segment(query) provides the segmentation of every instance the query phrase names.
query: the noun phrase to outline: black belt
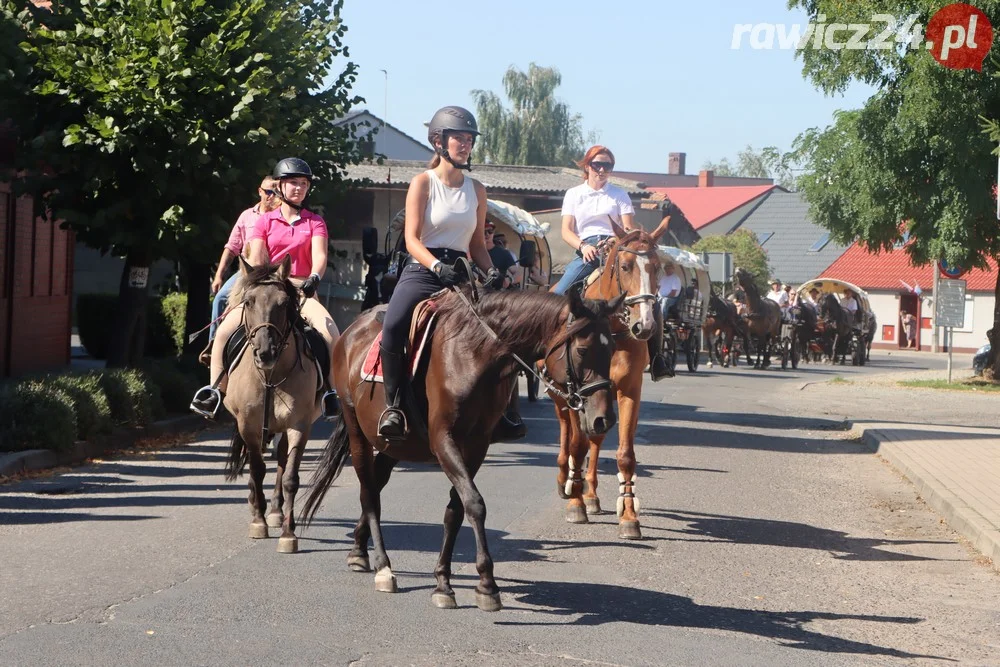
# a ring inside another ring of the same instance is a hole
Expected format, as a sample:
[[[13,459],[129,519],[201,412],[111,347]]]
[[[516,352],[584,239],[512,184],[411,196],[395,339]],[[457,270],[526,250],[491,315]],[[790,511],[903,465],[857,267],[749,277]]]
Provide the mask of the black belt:
[[[468,256],[464,252],[448,248],[428,248],[429,252],[444,263],[453,264],[457,259]],[[418,260],[411,255],[406,261],[406,265],[415,264],[421,264]]]

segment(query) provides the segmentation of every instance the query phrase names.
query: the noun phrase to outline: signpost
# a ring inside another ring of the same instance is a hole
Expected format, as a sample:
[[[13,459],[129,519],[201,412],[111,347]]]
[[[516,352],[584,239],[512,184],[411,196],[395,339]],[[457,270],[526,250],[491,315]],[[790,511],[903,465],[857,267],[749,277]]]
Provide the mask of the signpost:
[[[725,286],[732,280],[733,269],[732,254],[728,252],[702,252],[701,257],[702,261],[708,266],[710,281],[714,283],[723,283],[723,298],[725,298]]]
[[[935,326],[939,325],[945,327],[945,339],[948,346],[948,382],[951,383],[952,375],[953,327],[964,328],[966,281],[940,278],[935,293],[935,309],[934,314]]]

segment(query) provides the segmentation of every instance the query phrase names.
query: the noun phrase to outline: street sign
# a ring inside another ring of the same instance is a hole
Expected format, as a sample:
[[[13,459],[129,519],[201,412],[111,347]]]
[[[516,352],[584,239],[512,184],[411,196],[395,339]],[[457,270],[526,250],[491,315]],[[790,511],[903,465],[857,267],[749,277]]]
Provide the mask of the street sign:
[[[713,282],[717,282],[728,283],[732,278],[733,269],[732,260],[732,254],[727,252],[702,252],[701,257],[702,261],[708,266],[710,279]]]
[[[967,269],[957,266],[953,266],[943,259],[939,261],[939,267],[942,275],[947,278],[953,279],[957,279],[964,275],[967,271]]]
[[[941,278],[938,282],[937,291],[934,295],[935,305],[935,326],[964,328],[966,281],[945,279]]]

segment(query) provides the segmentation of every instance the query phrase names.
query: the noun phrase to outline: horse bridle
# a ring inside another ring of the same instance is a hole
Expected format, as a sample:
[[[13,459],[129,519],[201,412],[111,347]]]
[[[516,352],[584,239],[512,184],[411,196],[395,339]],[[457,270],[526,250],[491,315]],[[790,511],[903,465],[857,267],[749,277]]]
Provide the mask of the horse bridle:
[[[615,260],[612,270],[615,276],[619,295],[626,293],[621,280],[620,253],[625,252],[641,257],[649,258],[657,255],[655,247],[645,251],[640,251],[625,247],[627,237],[616,244]],[[630,314],[629,307],[637,303],[650,302],[654,308],[658,297],[650,293],[642,293],[632,296],[626,296],[624,306],[618,316],[629,335],[632,335],[630,328]]]

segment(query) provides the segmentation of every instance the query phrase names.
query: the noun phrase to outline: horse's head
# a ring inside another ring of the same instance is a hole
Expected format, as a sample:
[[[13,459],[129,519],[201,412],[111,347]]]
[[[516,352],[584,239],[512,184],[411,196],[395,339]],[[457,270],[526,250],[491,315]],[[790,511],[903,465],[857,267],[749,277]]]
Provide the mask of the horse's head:
[[[587,435],[601,435],[610,430],[616,423],[612,385],[610,378],[612,357],[615,351],[615,344],[609,318],[617,314],[626,298],[625,293],[609,301],[585,299],[572,289],[569,295],[569,315],[566,329],[558,335],[555,344],[551,343],[544,359],[546,372],[553,381],[564,388],[570,407],[579,411],[581,426]],[[563,347],[563,354],[556,353]]]
[[[657,306],[657,295],[662,268],[656,242],[666,230],[670,219],[668,215],[653,233],[638,229],[626,232],[617,225],[613,225],[617,239],[608,255],[608,267],[602,276],[602,296],[626,295],[623,319],[630,335],[639,340],[646,340],[653,334],[655,327],[654,310]]]
[[[747,291],[748,287],[753,289],[756,293],[756,286],[754,282],[754,276],[747,270],[741,267],[736,267],[732,278],[742,287],[744,291]]]
[[[299,316],[298,294],[295,288],[288,280],[290,269],[290,257],[286,256],[280,264],[253,267],[240,257],[241,277],[241,289],[234,290],[234,295],[243,305],[243,322],[245,326],[255,365],[263,371],[269,371],[274,367],[291,334],[293,325]]]

